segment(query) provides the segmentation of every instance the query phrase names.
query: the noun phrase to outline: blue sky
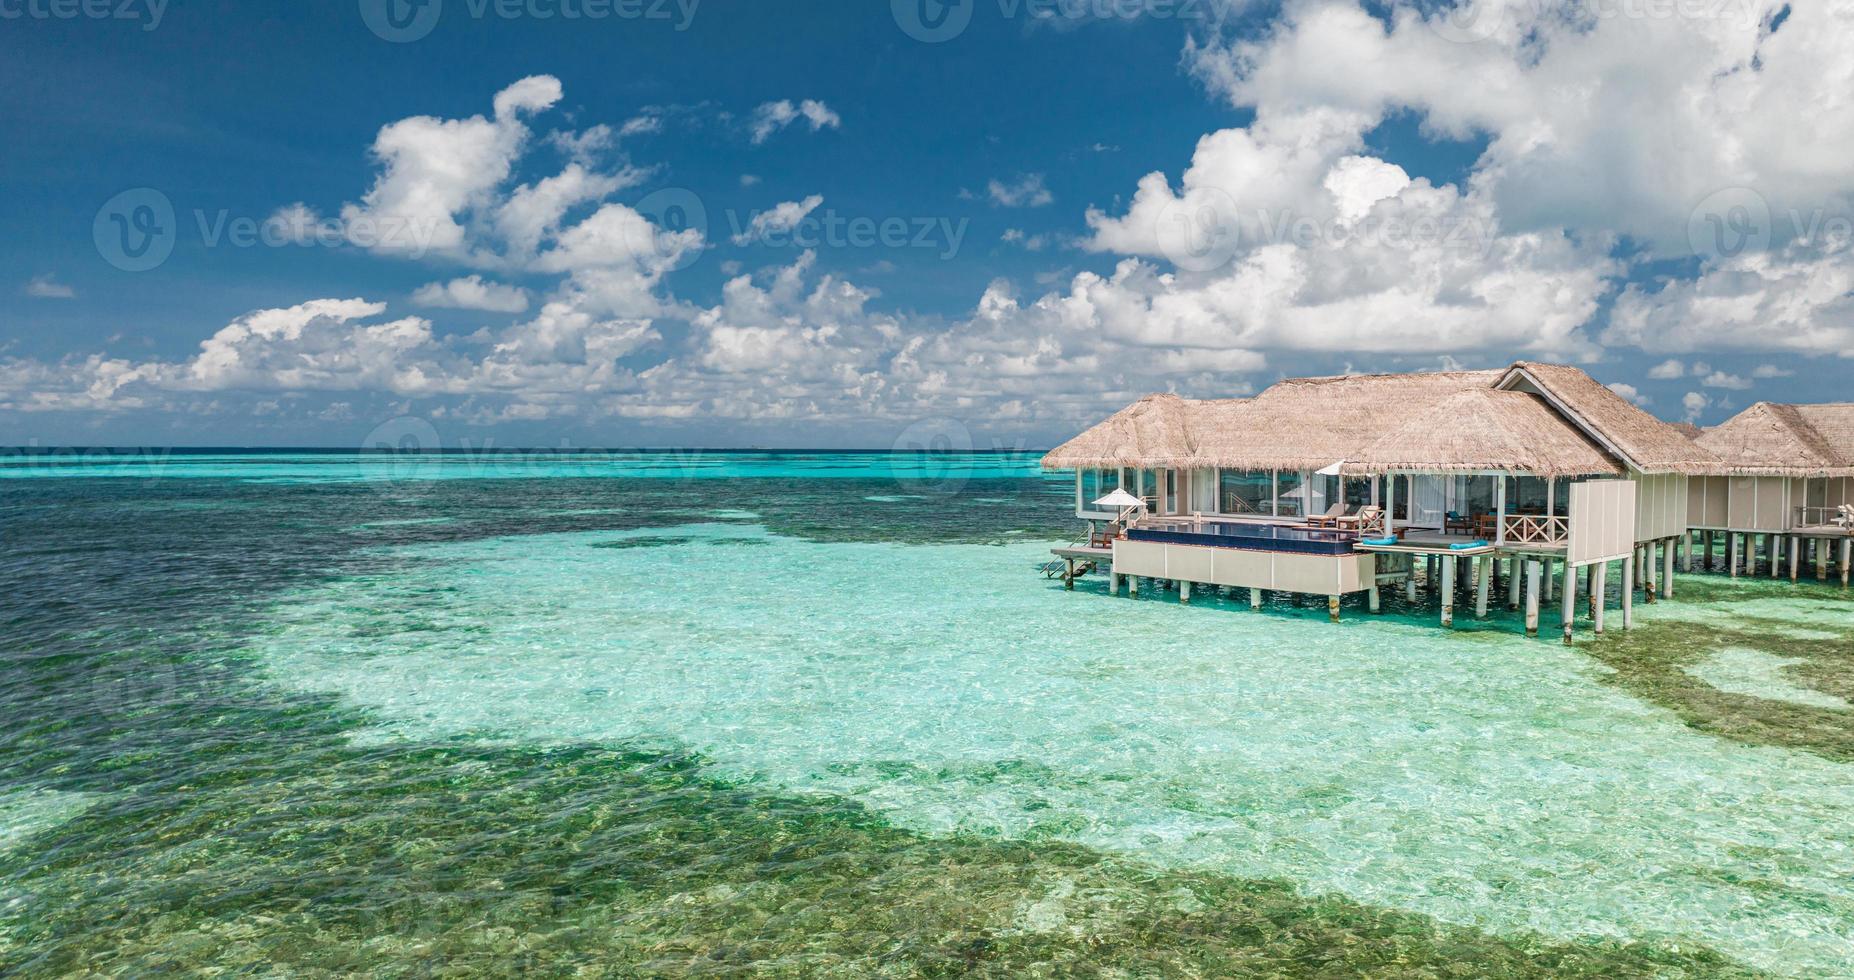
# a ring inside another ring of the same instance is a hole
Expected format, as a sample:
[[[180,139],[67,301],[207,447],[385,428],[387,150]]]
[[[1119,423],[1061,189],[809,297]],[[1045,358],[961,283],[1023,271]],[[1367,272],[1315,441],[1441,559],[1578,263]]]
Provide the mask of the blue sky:
[[[888,446],[916,441],[1045,446],[1145,390],[1234,395],[1287,375],[1502,364],[1518,357],[1575,361],[1664,417],[1716,422],[1754,400],[1844,400],[1851,343],[1848,126],[1794,106],[1847,110],[1848,20],[1743,0],[1687,17],[1559,17],[1540,25],[1541,4],[1474,11],[1320,2],[1218,6],[1131,0],[853,3],[349,0],[297,5],[136,1],[98,20],[52,0],[0,0],[0,129],[8,149],[0,158],[0,443],[357,445],[394,420],[424,419],[446,444]],[[121,251],[153,227],[157,263]],[[1565,78],[1605,80],[1572,99]],[[918,38],[943,13],[949,40]],[[1734,240],[1723,253],[1704,244],[1714,229]]]

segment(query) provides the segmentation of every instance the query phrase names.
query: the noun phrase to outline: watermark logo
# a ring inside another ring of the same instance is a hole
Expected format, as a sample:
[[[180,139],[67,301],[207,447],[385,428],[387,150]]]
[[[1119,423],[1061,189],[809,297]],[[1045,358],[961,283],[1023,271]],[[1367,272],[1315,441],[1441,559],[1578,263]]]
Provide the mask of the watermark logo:
[[[1235,199],[1219,188],[1198,188],[1185,198],[1173,198],[1161,208],[1154,231],[1160,252],[1178,268],[1195,272],[1209,272],[1227,265],[1240,249],[1240,223]]]
[[[904,33],[918,42],[933,44],[949,41],[961,35],[970,24],[977,0],[891,0],[891,11],[895,21]]]
[[[391,43],[403,44],[422,40],[434,30],[442,16],[444,0],[359,0],[360,13],[364,22],[376,36]]]
[[[1708,195],[1690,214],[1687,231],[1689,244],[1695,254],[1706,258],[1734,258],[1744,253],[1766,250],[1771,243],[1773,222],[1770,207],[1762,195],[1748,187],[1729,187]]]
[[[709,231],[709,217],[701,197],[691,190],[677,187],[661,189],[645,196],[634,205],[633,209],[648,220],[648,227],[634,227],[629,235],[640,238],[648,235],[648,239],[627,242],[636,251],[651,251],[667,262],[667,271],[676,271],[694,264],[701,257],[702,249],[693,244],[698,240],[707,241]]]
[[[416,416],[399,416],[378,425],[363,438],[360,447],[361,453],[384,458],[377,471],[381,479],[391,485],[430,479],[443,464],[439,454],[442,447],[440,434],[429,420]]]
[[[912,490],[934,496],[951,497],[961,493],[974,475],[973,459],[974,441],[968,426],[955,418],[934,417],[915,422],[898,435],[890,448],[896,454],[917,454],[916,464],[906,471],[907,486]]]
[[[144,187],[125,191],[112,198],[99,209],[93,221],[93,241],[100,255],[113,266],[127,272],[149,271],[163,264],[171,254],[178,237],[178,223],[171,199],[158,190]]]
[[[1471,44],[1490,40],[1498,34],[1506,18],[1506,7],[1511,0],[1465,0],[1425,20],[1431,29],[1444,39],[1456,43]]]

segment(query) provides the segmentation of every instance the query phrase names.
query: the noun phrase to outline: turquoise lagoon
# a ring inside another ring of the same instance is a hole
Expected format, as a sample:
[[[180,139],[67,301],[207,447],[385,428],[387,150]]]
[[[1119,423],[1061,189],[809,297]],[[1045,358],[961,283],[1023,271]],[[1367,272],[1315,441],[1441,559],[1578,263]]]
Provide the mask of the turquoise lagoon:
[[[1426,961],[1472,973],[1849,974],[1854,952],[1854,768],[1839,744],[1783,747],[1698,726],[1590,648],[1525,638],[1507,613],[1449,634],[1401,602],[1330,625],[1320,607],[1107,596],[1100,581],[1066,592],[1035,568],[1072,529],[1067,481],[1037,475],[1033,456],[731,455],[695,466],[673,458],[425,460],[221,456],[165,459],[158,474],[121,461],[42,464],[0,490],[11,527],[3,573],[23,603],[9,623],[4,707],[22,720],[0,757],[0,969],[51,972],[211,966],[310,973],[364,964],[418,974],[443,954],[478,971],[813,974],[1125,971],[1427,975]],[[1854,637],[1854,608],[1833,589],[1681,578],[1710,599],[1640,608],[1642,638],[1683,661],[1675,673],[1738,709],[1854,723],[1844,691],[1817,690],[1808,667]],[[1261,893],[1279,929],[1253,933],[1215,916]],[[841,894],[836,860],[887,869]],[[1790,647],[1746,649],[1771,621],[1791,623]]]

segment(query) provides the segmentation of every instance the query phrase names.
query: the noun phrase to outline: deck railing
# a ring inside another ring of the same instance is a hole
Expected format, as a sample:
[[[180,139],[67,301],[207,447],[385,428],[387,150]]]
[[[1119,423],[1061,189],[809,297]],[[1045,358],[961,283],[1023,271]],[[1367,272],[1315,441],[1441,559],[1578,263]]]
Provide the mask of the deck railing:
[[[1796,518],[1795,527],[1808,527],[1834,525],[1838,523],[1841,517],[1842,505],[1833,506],[1800,506],[1796,508]]]
[[[1511,514],[1505,516],[1504,542],[1508,545],[1557,545],[1567,543],[1570,536],[1569,518],[1565,516]]]

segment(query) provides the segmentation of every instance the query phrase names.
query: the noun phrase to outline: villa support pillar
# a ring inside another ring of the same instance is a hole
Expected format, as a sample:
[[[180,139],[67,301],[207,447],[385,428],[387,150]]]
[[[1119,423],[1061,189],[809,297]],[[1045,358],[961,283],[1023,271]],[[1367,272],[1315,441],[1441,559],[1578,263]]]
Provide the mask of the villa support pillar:
[[[1528,637],[1536,637],[1539,631],[1540,591],[1540,562],[1536,560],[1525,561],[1526,581],[1524,590],[1525,602],[1525,630]]]
[[[1191,597],[1192,582],[1181,580],[1178,583],[1179,596],[1181,604],[1189,604]]]
[[[1709,572],[1713,569],[1714,549],[1714,532],[1708,530],[1701,532],[1703,540],[1703,570]]]
[[[1799,560],[1802,552],[1805,548],[1805,539],[1797,538],[1789,552],[1788,558],[1789,568],[1789,579],[1793,583],[1798,582],[1799,572]]]
[[[1854,539],[1845,538],[1840,542],[1839,563],[1839,574],[1841,586],[1846,589],[1850,586],[1851,572],[1851,559],[1854,559]]]
[[[1138,575],[1128,576],[1129,596],[1133,598],[1137,598],[1139,593],[1139,587],[1140,579]]]
[[[1656,577],[1659,560],[1657,546],[1658,542],[1650,541],[1643,545],[1644,560],[1641,567],[1642,576],[1641,580],[1645,603],[1652,604],[1656,601]]]
[[[1727,538],[1727,552],[1730,577],[1736,579],[1739,574],[1739,553],[1743,536],[1729,531],[1725,533]]]
[[[1441,579],[1439,592],[1441,605],[1441,624],[1444,628],[1453,627],[1455,591],[1454,585],[1455,563],[1452,558],[1441,561]]]
[[[1781,556],[1784,549],[1784,535],[1771,535],[1769,539],[1768,552],[1770,563],[1770,577],[1777,578],[1781,576]]]
[[[1606,602],[1606,583],[1607,561],[1591,566],[1591,587],[1592,625],[1594,634],[1600,636],[1604,633],[1604,617]],[[1627,573],[1625,568],[1625,578]]]
[[[1377,613],[1381,612],[1381,594],[1379,586],[1373,585],[1368,591],[1368,610],[1372,613]]]
[[[1576,607],[1576,586],[1577,576],[1575,568],[1566,563],[1563,579],[1562,618],[1563,644],[1572,645],[1573,630]]]
[[[1556,594],[1556,581],[1557,563],[1551,559],[1544,559],[1543,568],[1544,591],[1543,600],[1547,602],[1554,601]]]
[[[1407,573],[1404,584],[1406,601],[1414,604],[1418,598],[1416,578],[1416,556],[1408,556]]]
[[[1670,540],[1670,546],[1663,549],[1663,561],[1661,591],[1661,598],[1668,600],[1673,599],[1675,586],[1674,579],[1674,564],[1675,558],[1674,549]]]
[[[1686,531],[1677,539],[1683,571],[1690,574],[1694,571],[1692,532]]]
[[[1490,589],[1494,560],[1491,555],[1483,555],[1475,560],[1476,581],[1475,600],[1475,615],[1477,619],[1484,619],[1488,612]]]
[[[1262,606],[1262,590],[1258,588],[1249,588],[1250,600],[1250,605],[1253,610],[1259,610]]]
[[[1622,617],[1622,628],[1626,631],[1632,629],[1633,621],[1633,606],[1636,570],[1632,565],[1624,564],[1622,571],[1621,605]]]
[[[1824,580],[1828,577],[1827,570],[1828,539],[1814,539],[1815,555],[1814,567],[1816,580]]]
[[[1520,608],[1521,580],[1520,570],[1522,561],[1517,555],[1508,559],[1507,575],[1508,579],[1508,609],[1515,612]]]
[[[1340,623],[1340,597],[1336,595],[1328,596],[1328,603],[1329,621],[1333,623]],[[1375,588],[1373,592],[1375,595]]]

